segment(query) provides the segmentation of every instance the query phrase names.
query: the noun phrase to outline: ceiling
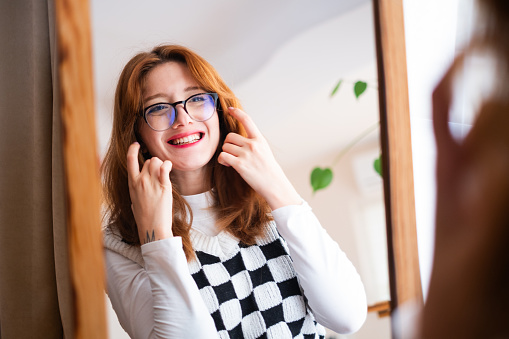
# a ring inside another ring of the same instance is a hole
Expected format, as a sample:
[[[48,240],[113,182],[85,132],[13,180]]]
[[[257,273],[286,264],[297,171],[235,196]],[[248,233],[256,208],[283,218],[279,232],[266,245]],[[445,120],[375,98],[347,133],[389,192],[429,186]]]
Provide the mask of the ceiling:
[[[364,125],[377,121],[376,65],[374,55],[372,12],[370,0],[324,0],[316,1],[288,0],[236,1],[232,0],[150,1],[119,0],[109,1],[91,0],[98,136],[101,156],[104,152],[110,131],[114,89],[123,65],[136,53],[162,43],[175,43],[184,45],[196,51],[212,64],[241,100],[244,108],[252,117],[272,145],[278,158],[284,166],[292,166],[310,156],[331,151],[325,147],[340,148],[362,131]],[[355,100],[347,83],[360,78],[373,84],[359,100]],[[330,90],[340,78],[345,80],[345,92],[333,99],[329,99]]]

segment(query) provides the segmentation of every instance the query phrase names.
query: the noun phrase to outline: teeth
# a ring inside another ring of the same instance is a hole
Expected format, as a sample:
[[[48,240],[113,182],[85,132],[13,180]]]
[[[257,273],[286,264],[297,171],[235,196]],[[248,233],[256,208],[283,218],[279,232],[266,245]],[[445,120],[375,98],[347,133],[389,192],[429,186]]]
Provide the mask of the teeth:
[[[200,139],[200,133],[196,133],[196,134],[191,135],[181,138],[171,140],[170,143],[174,145],[182,145],[191,143],[195,142]]]

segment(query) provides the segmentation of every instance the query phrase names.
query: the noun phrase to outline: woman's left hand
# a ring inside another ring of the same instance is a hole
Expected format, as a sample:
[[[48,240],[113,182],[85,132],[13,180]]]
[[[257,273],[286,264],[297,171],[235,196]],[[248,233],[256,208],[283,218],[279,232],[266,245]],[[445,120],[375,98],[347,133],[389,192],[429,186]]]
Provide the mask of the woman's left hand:
[[[294,188],[275,159],[267,142],[252,120],[246,113],[239,109],[230,107],[228,113],[237,119],[244,127],[247,133],[247,138],[235,133],[229,133],[226,138],[222,148],[223,149],[218,158],[220,164],[233,167],[251,187],[263,197],[267,202],[272,210],[289,205],[301,204],[302,200]]]

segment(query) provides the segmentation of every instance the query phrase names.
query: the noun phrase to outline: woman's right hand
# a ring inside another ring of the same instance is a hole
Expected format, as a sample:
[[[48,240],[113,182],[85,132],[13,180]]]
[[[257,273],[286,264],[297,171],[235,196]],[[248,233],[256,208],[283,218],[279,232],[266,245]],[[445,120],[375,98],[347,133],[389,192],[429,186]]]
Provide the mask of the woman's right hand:
[[[165,239],[173,236],[172,229],[172,208],[173,202],[172,187],[169,175],[172,168],[172,163],[167,160],[163,162],[158,157],[153,157],[145,162],[140,173],[138,158],[138,153],[140,148],[140,144],[136,142],[128,148],[127,157],[128,183],[133,212],[137,225],[140,241],[142,245],[152,241]]]

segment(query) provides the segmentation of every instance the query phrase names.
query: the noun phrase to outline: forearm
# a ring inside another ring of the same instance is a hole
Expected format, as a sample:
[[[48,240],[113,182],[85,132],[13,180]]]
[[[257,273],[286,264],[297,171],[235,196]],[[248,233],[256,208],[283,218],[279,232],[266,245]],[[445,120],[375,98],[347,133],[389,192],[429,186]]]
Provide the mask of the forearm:
[[[172,238],[165,241],[159,241],[142,246],[142,251],[145,264],[145,268],[118,254],[108,250],[106,256],[108,279],[108,294],[121,324],[132,338],[182,338],[186,337],[201,338],[214,338],[217,334],[215,327],[197,288],[188,271],[185,257],[183,253],[180,238]]]
[[[294,262],[294,266],[307,299],[315,317],[319,323],[339,333],[350,333],[358,330],[365,320],[367,309],[365,290],[361,280],[355,268],[338,245],[327,233],[320,224],[308,205],[305,203],[299,206],[289,206],[273,211],[273,215],[280,233],[287,242],[291,256]]]
[[[166,338],[179,338],[183,337],[202,338],[212,338],[217,335],[214,323],[202,299],[198,289],[188,270],[186,259],[182,250],[181,237],[159,241],[142,246],[142,252],[145,262],[145,269],[149,276],[154,306],[154,329],[157,337]],[[179,240],[179,246],[168,246],[168,243]]]

